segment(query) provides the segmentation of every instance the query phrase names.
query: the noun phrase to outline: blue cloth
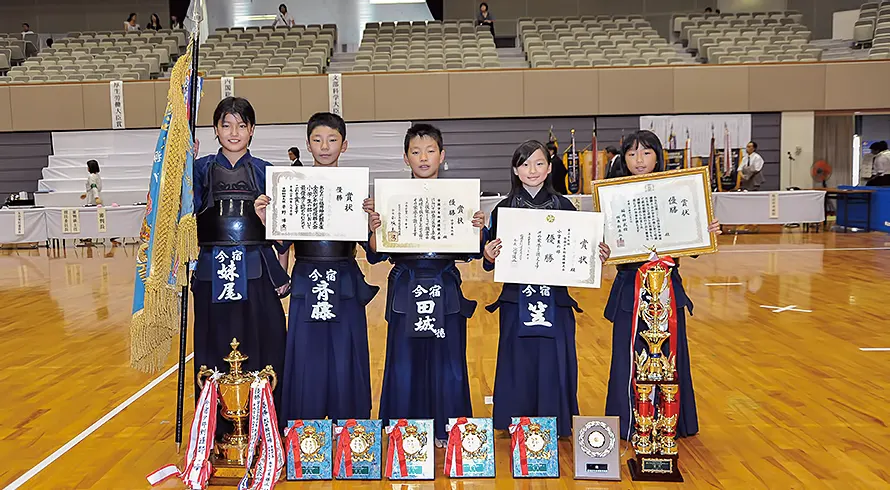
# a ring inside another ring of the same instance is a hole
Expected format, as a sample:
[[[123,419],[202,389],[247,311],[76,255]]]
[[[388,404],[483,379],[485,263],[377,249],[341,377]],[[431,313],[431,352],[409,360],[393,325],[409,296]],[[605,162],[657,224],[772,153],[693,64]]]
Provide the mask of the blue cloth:
[[[286,363],[283,380],[283,398],[279,417],[285,420],[308,419],[370,419],[371,406],[370,369],[366,306],[379,291],[378,287],[367,284],[354,258],[338,260],[299,261],[293,266],[290,306],[288,320]],[[308,306],[307,296],[317,302],[318,294],[311,291],[319,285],[310,276],[315,269],[326,276],[328,270],[336,270],[338,300],[336,321],[312,320],[312,308]],[[278,250],[289,248],[289,242]]]
[[[547,318],[552,327],[525,326],[530,320],[527,298],[523,293],[527,285],[505,283],[497,301],[485,308],[492,312],[499,310],[499,337],[493,401],[494,428],[507,430],[513,417],[556,417],[559,437],[570,436],[572,432],[572,417],[579,414],[577,395],[578,371],[575,338],[575,311],[581,312],[576,301],[569,295],[567,288],[559,286],[549,286],[550,297],[539,297],[550,313]],[[552,195],[543,189],[533,197],[521,188],[518,196],[538,209],[548,207],[563,210],[576,210],[569,200],[560,195]],[[497,210],[502,207],[511,207],[513,198],[509,197],[499,203],[493,211],[487,234],[489,239],[497,238]],[[494,263],[484,261],[484,270],[494,270]],[[541,286],[533,286],[536,295],[540,296]]]
[[[379,412],[379,418],[384,420],[405,418],[410,419],[434,419],[435,439],[445,440],[448,418],[472,417],[466,354],[467,320],[475,312],[476,302],[467,299],[462,295],[460,274],[453,260],[431,259],[404,261],[381,254],[369,253],[368,258],[373,263],[388,259],[394,260],[395,264],[389,275],[386,314],[388,324],[386,356]],[[436,314],[443,336],[417,336],[413,319],[417,317],[418,301],[430,301],[428,292],[416,297],[415,288],[419,285],[428,291],[434,285],[440,286],[440,296],[434,308],[440,308],[440,314]]]
[[[605,416],[619,416],[621,438],[628,440],[632,425],[631,395],[630,380],[631,372],[630,343],[634,319],[635,289],[635,280],[638,268],[643,263],[620,265],[604,313],[605,318],[613,322],[612,356],[605,411]],[[679,376],[680,406],[677,429],[678,438],[696,434],[699,428],[690,367],[690,360],[686,329],[686,309],[692,314],[693,304],[686,294],[679,271],[679,260],[671,274],[676,302],[677,324],[677,351],[676,359]],[[634,345],[639,349],[643,348],[645,341],[638,336]],[[645,329],[645,323],[641,321],[639,328]]]

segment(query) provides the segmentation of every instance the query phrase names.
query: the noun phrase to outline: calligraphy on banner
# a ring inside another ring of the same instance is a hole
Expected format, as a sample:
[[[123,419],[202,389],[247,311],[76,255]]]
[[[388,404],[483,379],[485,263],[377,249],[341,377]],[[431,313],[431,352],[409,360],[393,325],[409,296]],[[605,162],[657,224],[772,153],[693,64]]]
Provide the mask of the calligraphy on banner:
[[[598,244],[603,241],[604,217],[601,213],[511,208],[500,208],[498,212],[498,236],[502,241],[502,253],[496,258],[494,280],[498,282],[540,285],[551,285],[600,288],[602,264],[599,258]]]
[[[368,237],[368,216],[363,207],[363,201],[368,196],[369,170],[364,167],[321,168],[311,167],[270,167],[267,171],[266,189],[273,202],[267,211],[266,238],[273,240],[313,240],[366,241]]]
[[[670,254],[674,256],[698,255],[716,252],[716,239],[707,229],[713,219],[708,168],[704,167],[690,169],[669,171],[593,182],[595,207],[605,215],[605,241],[611,248],[611,257],[608,263],[627,263],[647,260],[653,248],[660,254]]]
[[[329,102],[329,111],[334,114],[342,116],[343,107],[342,106],[342,81],[341,74],[337,73],[328,74]]]
[[[338,271],[334,269],[328,269],[322,274],[318,269],[314,269],[309,275],[309,278],[312,282],[311,296],[307,295],[309,302],[310,309],[309,316],[314,321],[325,322],[335,320],[338,314],[335,299],[335,287],[337,280]]]
[[[111,106],[112,129],[125,129],[124,106],[123,81],[117,80],[109,81]]]
[[[234,77],[221,77],[220,81],[221,93],[221,98],[234,97],[235,93],[234,81]]]
[[[62,230],[63,234],[80,234],[80,229],[79,220],[80,214],[80,210],[75,208],[63,208],[61,212],[62,220]]]
[[[240,301],[247,298],[247,290],[245,252],[244,247],[214,247],[214,258],[217,262],[218,269],[212,283],[213,294],[215,303]]]
[[[99,233],[107,233],[107,220],[106,209],[103,207],[99,207],[97,210],[97,224]]]
[[[479,230],[472,225],[473,216],[480,207],[480,184],[478,179],[375,179],[375,207],[381,218],[382,224],[376,233],[378,252],[407,252],[480,253]]]
[[[779,194],[774,192],[769,194],[769,219],[779,219]]]
[[[24,211],[20,210],[15,210],[15,236],[23,236],[25,233],[25,224]]]

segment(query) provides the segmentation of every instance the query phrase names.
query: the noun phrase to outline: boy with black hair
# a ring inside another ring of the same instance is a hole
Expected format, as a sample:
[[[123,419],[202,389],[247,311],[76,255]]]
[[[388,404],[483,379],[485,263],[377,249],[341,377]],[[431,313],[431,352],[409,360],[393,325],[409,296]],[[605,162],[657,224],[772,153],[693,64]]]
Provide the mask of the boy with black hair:
[[[371,410],[370,370],[366,307],[380,289],[366,283],[355,259],[356,241],[300,240],[280,243],[275,247],[285,258],[290,247],[294,248],[295,261],[291,274],[292,285],[288,321],[285,368],[283,375],[283,400],[279,412],[281,420],[320,419],[369,419]],[[315,167],[337,167],[340,155],[346,150],[346,125],[341,117],[330,113],[318,113],[311,117],[307,126],[307,146],[312,155]],[[265,221],[265,209],[271,200],[264,194],[257,199],[257,208],[261,209],[260,216]],[[366,198],[363,204],[365,210],[373,209],[371,200]]]
[[[248,357],[242,368],[246,371],[257,371],[270,364],[279,376],[284,370],[285,315],[278,296],[289,289],[288,274],[282,269],[271,242],[266,240],[264,223],[255,211],[254,201],[265,192],[266,170],[271,164],[252,156],[248,149],[256,124],[255,110],[245,98],[227,97],[218,104],[213,115],[213,127],[221,149],[216,153],[194,161],[194,206],[197,222],[197,235],[200,252],[192,282],[194,321],[194,369],[196,375],[200,365],[223,370],[228,367],[223,359],[231,350],[232,338],[238,338],[240,351]],[[218,433],[229,431],[232,425],[219,417]],[[280,403],[282,388],[273,391],[275,405]],[[201,390],[196,390],[196,401]]]
[[[379,412],[379,418],[383,420],[406,418],[434,419],[436,446],[444,447],[447,439],[446,426],[449,418],[472,416],[466,357],[467,321],[475,312],[476,302],[464,298],[461,289],[461,277],[455,261],[468,262],[482,254],[443,254],[439,253],[377,254],[375,232],[381,225],[380,214],[370,209],[369,228],[370,232],[368,260],[373,264],[387,259],[394,264],[389,276],[386,315],[388,324],[386,356]],[[412,179],[436,179],[445,157],[442,135],[438,129],[428,124],[416,124],[406,132],[404,161],[412,169]],[[428,291],[437,290],[439,295],[431,295],[425,310],[434,321],[433,328],[427,328],[420,318],[414,292],[418,287]],[[476,211],[472,224],[482,231],[484,215],[482,211]]]

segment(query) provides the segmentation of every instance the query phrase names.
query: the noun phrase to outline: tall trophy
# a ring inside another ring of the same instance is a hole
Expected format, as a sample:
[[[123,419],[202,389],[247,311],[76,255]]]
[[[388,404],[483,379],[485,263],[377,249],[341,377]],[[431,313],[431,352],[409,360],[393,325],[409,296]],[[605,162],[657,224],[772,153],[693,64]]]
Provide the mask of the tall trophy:
[[[675,263],[669,257],[655,259],[641,266],[637,282],[641,293],[636,310],[645,323],[646,329],[638,332],[636,325],[631,341],[635,346],[637,334],[644,340],[642,350],[634,349],[634,367],[633,380],[635,387],[634,421],[636,430],[631,440],[636,457],[627,461],[633,480],[682,482],[683,478],[678,468],[678,451],[676,436],[679,408],[679,388],[676,367],[676,344],[677,340],[675,302],[671,280],[671,273]],[[664,348],[666,341],[669,346],[665,354]]]
[[[267,365],[263,370],[256,372],[242,372],[242,363],[249,358],[238,350],[239,342],[234,338],[231,343],[232,351],[223,360],[229,364],[229,373],[217,377],[218,392],[223,418],[233,423],[233,430],[225,435],[215,443],[213,452],[210,457],[213,473],[210,479],[209,485],[238,485],[244,476],[250,447],[250,433],[245,429],[251,414],[252,384],[256,379],[267,378],[273,391],[277,384],[277,377],[271,365]],[[215,373],[202,364],[197,375],[197,384],[203,389],[205,380]]]

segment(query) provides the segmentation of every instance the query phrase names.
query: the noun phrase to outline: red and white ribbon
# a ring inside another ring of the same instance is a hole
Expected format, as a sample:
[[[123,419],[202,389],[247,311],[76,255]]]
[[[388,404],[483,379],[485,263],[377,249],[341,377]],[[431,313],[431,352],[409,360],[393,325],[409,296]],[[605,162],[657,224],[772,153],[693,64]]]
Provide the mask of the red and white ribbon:
[[[465,425],[468,421],[466,417],[459,417],[449,431],[448,443],[446,451],[445,474],[451,476],[452,463],[454,463],[455,469],[455,476],[463,476],[463,472],[461,426]]]
[[[515,457],[517,445],[519,450],[520,469],[522,476],[528,476],[528,465],[527,450],[525,441],[524,426],[528,426],[532,424],[528,417],[521,417],[518,424],[512,424],[508,427],[511,434],[511,457]]]
[[[304,424],[302,420],[296,420],[293,425],[286,428],[284,432],[285,438],[285,454],[293,452],[295,475],[296,479],[301,479],[303,475],[302,470],[300,439],[300,435],[298,429],[303,428]]]
[[[188,448],[185,457],[185,465],[183,470],[179,471],[175,465],[168,465],[147,476],[148,483],[154,486],[171,477],[178,476],[189,489],[196,490],[202,490],[206,488],[212,471],[212,467],[209,460],[214,444],[214,438],[216,429],[218,396],[217,373],[206,380],[199,398],[195,416],[191,426]]]
[[[402,479],[408,476],[407,464],[402,439],[402,428],[407,427],[408,423],[406,419],[400,419],[396,425],[387,427],[389,435],[389,441],[387,453],[387,460],[385,472],[385,476],[391,479],[393,471],[394,457],[397,453],[400,473],[399,475]]]
[[[284,454],[279,432],[277,428],[277,418],[272,397],[272,390],[267,380],[260,379],[251,384],[250,440],[245,469],[245,475],[239,485],[239,490],[271,490],[276,484],[284,465]],[[254,467],[254,459],[257,446],[260,452]],[[249,483],[251,475],[254,482]]]
[[[353,468],[351,446],[351,436],[349,429],[354,427],[358,424],[355,419],[349,419],[343,427],[338,427],[338,440],[333,465],[333,473],[334,477],[339,477],[341,465],[344,466],[345,476],[350,479],[353,475]]]

